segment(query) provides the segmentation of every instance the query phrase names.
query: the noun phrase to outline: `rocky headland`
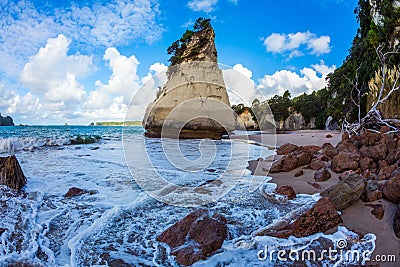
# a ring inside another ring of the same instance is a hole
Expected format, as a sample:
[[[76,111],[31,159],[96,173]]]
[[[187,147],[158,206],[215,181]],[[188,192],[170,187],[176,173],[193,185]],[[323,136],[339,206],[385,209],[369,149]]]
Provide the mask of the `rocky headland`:
[[[14,124],[13,119],[9,116],[3,117],[0,112],[0,126],[14,126]]]

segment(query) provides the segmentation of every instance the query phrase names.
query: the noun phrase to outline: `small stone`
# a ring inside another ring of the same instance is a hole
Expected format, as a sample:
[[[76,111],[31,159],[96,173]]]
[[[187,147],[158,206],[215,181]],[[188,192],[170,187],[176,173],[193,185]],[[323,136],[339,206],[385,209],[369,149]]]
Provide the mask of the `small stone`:
[[[321,189],[321,187],[318,183],[308,182],[306,182],[315,188],[317,189]]]
[[[315,172],[314,176],[314,180],[317,182],[322,182],[326,181],[331,178],[331,175],[329,171],[326,167],[325,167]]]
[[[298,171],[294,174],[294,177],[298,177],[303,175],[304,173],[304,172],[302,169]]]
[[[68,197],[68,198],[77,196],[82,195],[88,193],[88,192],[89,191],[85,190],[79,188],[73,187],[68,190],[68,191],[64,196],[64,197]]]

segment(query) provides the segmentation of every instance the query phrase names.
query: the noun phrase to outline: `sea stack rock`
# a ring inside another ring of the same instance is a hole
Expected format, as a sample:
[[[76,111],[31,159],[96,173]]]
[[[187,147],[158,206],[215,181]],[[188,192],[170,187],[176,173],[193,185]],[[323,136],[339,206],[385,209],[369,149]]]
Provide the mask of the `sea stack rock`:
[[[9,116],[3,117],[0,112],[0,126],[14,126],[14,124],[13,119]]]
[[[235,123],[234,111],[230,108],[230,104],[222,73],[218,66],[216,49],[214,43],[215,33],[208,19],[199,18],[196,22],[192,30],[186,30],[181,39],[173,43],[168,49],[168,53],[172,55],[170,59],[171,64],[167,72],[167,83],[159,91],[156,98],[147,108],[143,121],[143,125],[146,130],[146,136],[151,137],[190,138],[205,138],[220,139],[223,134],[228,134],[234,129]]]

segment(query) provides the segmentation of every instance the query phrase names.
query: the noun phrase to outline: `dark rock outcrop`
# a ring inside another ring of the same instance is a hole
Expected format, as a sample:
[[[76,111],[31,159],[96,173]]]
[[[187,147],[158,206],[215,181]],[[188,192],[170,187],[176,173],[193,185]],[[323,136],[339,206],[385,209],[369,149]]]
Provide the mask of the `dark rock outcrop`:
[[[342,210],[348,207],[353,203],[359,199],[363,193],[366,186],[366,181],[362,176],[355,174],[351,174],[345,178],[337,184],[332,186],[321,193],[321,196],[328,197],[332,201],[334,205],[337,210]]]
[[[222,246],[222,244],[227,236],[227,231],[226,220],[221,214],[215,214],[211,217],[206,210],[198,210],[191,213],[170,227],[157,237],[157,241],[167,243],[171,248],[171,254],[175,256],[176,261],[178,264],[188,266],[211,255]]]
[[[302,214],[297,218],[293,220],[289,219],[277,225],[267,228],[257,234],[262,235],[272,236],[280,238],[287,238],[291,236],[300,237],[308,236],[317,233],[321,232],[325,232],[332,229],[339,224],[342,223],[342,220],[334,206],[332,202],[327,198],[321,198],[308,210]]]
[[[9,116],[3,117],[0,112],[0,126],[14,126],[14,124],[13,119]]]
[[[25,176],[15,155],[11,156],[5,157],[0,157],[0,184],[5,185],[14,190],[19,191],[20,191],[22,187],[26,184],[27,180]]]

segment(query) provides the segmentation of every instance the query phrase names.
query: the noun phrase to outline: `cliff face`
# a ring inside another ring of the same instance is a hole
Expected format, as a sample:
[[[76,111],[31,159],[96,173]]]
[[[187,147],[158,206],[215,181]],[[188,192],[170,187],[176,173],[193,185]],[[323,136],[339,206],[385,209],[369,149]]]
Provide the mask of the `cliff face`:
[[[0,126],[14,126],[14,124],[13,120],[10,116],[2,117],[1,113],[0,115]]]
[[[214,42],[215,34],[211,26],[193,34],[190,39],[176,57],[174,63],[168,68],[168,80],[166,84],[160,91],[156,100],[147,107],[143,122],[147,137],[198,138],[205,138],[220,139],[222,135],[228,133],[234,129],[235,122],[234,113],[230,106],[229,100],[223,79],[222,72],[219,68],[217,62],[217,55]]]
[[[184,51],[182,57],[182,62],[192,62],[201,61],[212,62],[217,63],[217,53],[216,48],[214,43],[215,39],[215,33],[212,27],[203,30],[199,32],[194,33],[187,45],[187,47]]]

